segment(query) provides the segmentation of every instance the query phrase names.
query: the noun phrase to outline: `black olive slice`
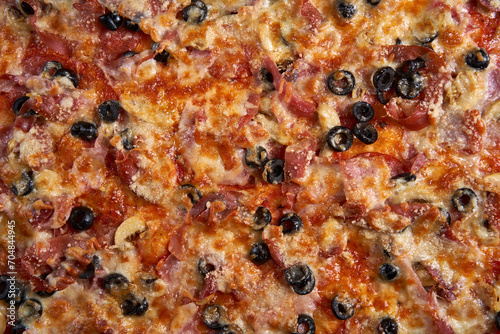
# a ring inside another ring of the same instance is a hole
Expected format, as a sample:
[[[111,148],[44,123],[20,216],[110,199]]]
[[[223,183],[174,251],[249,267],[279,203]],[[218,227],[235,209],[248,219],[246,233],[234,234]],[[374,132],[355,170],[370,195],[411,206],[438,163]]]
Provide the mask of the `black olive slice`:
[[[386,281],[394,281],[399,275],[399,268],[389,263],[383,263],[379,268],[379,274],[382,279]]]
[[[373,6],[375,6],[379,4],[380,2],[380,0],[366,0],[367,3]]]
[[[356,10],[354,5],[350,3],[346,2],[342,0],[337,3],[337,9],[341,17],[345,18],[343,19],[348,19],[352,18],[355,14]]]
[[[125,51],[127,52],[123,53],[121,57],[125,58],[129,58],[134,56],[138,53],[137,52],[131,51]]]
[[[498,312],[495,314],[494,321],[495,326],[499,331],[500,329],[500,312]]]
[[[95,274],[95,269],[99,267],[100,261],[98,256],[96,255],[94,255],[91,260],[91,261],[85,268],[79,276],[79,278],[84,279],[88,279],[94,276]]]
[[[304,284],[294,285],[292,287],[295,293],[299,294],[300,295],[305,295],[311,293],[315,286],[315,278],[313,274],[311,274],[311,276]]]
[[[104,278],[103,282],[103,286],[106,291],[112,295],[117,296],[122,296],[127,294],[129,290],[130,284],[128,280],[124,275],[117,273],[113,273]]]
[[[86,141],[93,141],[97,138],[98,132],[97,127],[95,124],[88,122],[83,121],[79,121],[75,123],[74,123],[71,128],[71,134],[74,136]]]
[[[289,234],[298,231],[302,228],[303,224],[301,217],[294,213],[286,213],[280,220],[278,226],[282,226],[282,230],[283,234]]]
[[[259,206],[255,212],[254,215],[252,228],[256,231],[260,231],[262,230],[271,222],[272,218],[271,212],[266,207],[260,206]]]
[[[213,271],[216,269],[214,265],[209,262],[204,258],[200,258],[198,262],[198,271],[204,276]]]
[[[269,249],[266,243],[264,242],[260,242],[262,243],[255,243],[252,247],[249,254],[249,257],[251,261],[258,265],[263,264],[269,260],[271,256],[270,253]]]
[[[400,180],[405,182],[409,182],[417,180],[416,179],[416,175],[411,173],[412,172],[405,172],[407,173],[402,173],[395,176],[390,179],[393,180]]]
[[[327,138],[326,141],[329,147],[333,150],[339,152],[343,152],[347,150],[352,146],[353,140],[353,135],[350,129],[346,127],[342,126],[336,126],[331,128],[327,134]]]
[[[17,196],[25,196],[32,192],[34,188],[33,174],[30,170],[29,172],[23,171],[25,172],[22,172],[21,176],[14,184],[13,183],[11,188],[13,193]]]
[[[79,84],[79,78],[77,74],[73,71],[69,69],[63,68],[58,70],[57,70],[54,75],[54,78],[60,77],[64,77],[70,80],[74,87],[75,88],[77,88]]]
[[[308,265],[304,264],[297,264],[290,267],[285,270],[285,280],[292,285],[303,285],[307,283],[310,279],[312,275],[312,273]]]
[[[280,159],[271,159],[265,164],[263,172],[263,177],[265,181],[271,184],[277,184],[281,183],[284,179],[284,160]]]
[[[183,20],[189,23],[192,23],[197,24],[203,22],[206,18],[208,13],[208,9],[204,2],[200,0],[193,0],[190,5],[186,6],[182,11],[182,16]]]
[[[51,78],[53,78],[56,72],[61,69],[63,68],[62,64],[56,61],[49,61],[45,63],[42,69],[42,73],[40,74],[46,74]]]
[[[359,122],[368,122],[373,119],[374,115],[374,111],[372,106],[368,103],[364,101],[358,101],[353,105],[352,112],[355,119]]]
[[[132,150],[134,147],[133,142],[133,138],[129,129],[124,129],[120,134],[120,135],[122,138],[122,144],[124,149],[128,150]]]
[[[212,329],[219,329],[226,325],[226,319],[225,310],[223,306],[216,304],[212,304],[207,306],[204,310],[202,314],[202,320],[204,324],[208,327]]]
[[[18,98],[14,101],[12,108],[16,116],[20,114],[21,109],[25,102],[29,100],[29,97],[27,96],[23,96]]]
[[[406,61],[398,68],[397,72],[398,76],[403,77],[410,77],[415,74],[418,70],[423,68],[426,66],[425,61],[421,58],[417,58],[410,60]]]
[[[136,310],[135,315],[141,316],[144,315],[149,307],[149,304],[146,298],[142,298],[144,299],[139,303],[139,305]]]
[[[400,78],[396,83],[396,91],[397,95],[406,99],[414,99],[423,91],[424,87],[424,80],[422,76],[417,72],[412,73],[414,74]]]
[[[12,277],[7,275],[2,275],[0,278],[0,300],[6,300],[9,305],[12,299],[15,305],[19,305],[26,300],[26,296],[27,294],[25,286],[23,284]]]
[[[314,334],[315,332],[315,323],[312,317],[309,316],[304,314],[302,314],[298,316],[297,323],[297,331],[293,334]]]
[[[40,317],[42,317],[41,316],[43,312],[43,308],[41,302],[36,299],[32,299],[30,298],[20,305],[17,312],[18,314],[18,319],[22,322],[28,322],[36,319]]]
[[[468,53],[465,58],[466,64],[471,67],[475,69],[482,70],[486,69],[488,66],[490,61],[490,57],[489,56],[485,50],[481,48],[479,48]]]
[[[124,27],[128,30],[134,32],[140,31],[140,28],[138,24],[127,18],[126,18],[124,22]]]
[[[4,300],[8,294],[8,293],[10,286],[10,282],[9,284],[11,277],[8,275],[1,275],[0,278],[0,300]],[[13,277],[12,280],[14,280]]]
[[[388,91],[393,87],[396,73],[394,69],[391,67],[382,67],[376,71],[373,77],[373,81],[374,87],[378,90],[376,91],[384,92]]]
[[[465,213],[473,211],[477,206],[478,202],[477,197],[473,190],[466,188],[461,188],[456,190],[452,197],[452,203],[455,208],[459,211]]]
[[[194,186],[190,184],[185,184],[180,187],[180,191],[184,194],[191,200],[192,204],[197,204],[202,197],[202,195],[200,191]]]
[[[445,222],[449,225],[451,224],[451,217],[449,213],[446,209],[439,207],[440,215]]]
[[[154,56],[154,60],[160,63],[166,63],[168,60],[170,56],[170,54],[168,51],[164,50],[162,50],[162,51],[158,53]]]
[[[122,301],[120,306],[121,306],[123,316],[124,315],[143,315],[145,314],[147,310],[149,305],[145,297],[142,301],[137,298],[134,294],[128,294]]]
[[[119,14],[118,12],[113,12],[111,13],[110,13],[99,16],[99,20],[103,26],[112,31],[115,31],[122,25],[123,19]]]
[[[72,209],[70,216],[68,220],[71,227],[78,231],[85,231],[91,228],[94,222],[95,217],[93,212],[89,207],[80,206]]]
[[[424,45],[426,45],[432,43],[439,35],[439,31],[433,31],[435,32],[431,34],[424,37],[414,37],[418,40],[417,41]]]
[[[256,168],[261,167],[262,167],[267,163],[268,159],[268,155],[267,151],[264,147],[260,146],[256,146],[258,147],[250,148],[246,149],[245,156],[245,163],[250,167]]]
[[[346,95],[352,92],[355,86],[355,79],[354,75],[350,72],[345,70],[337,70],[329,75],[327,81],[327,85],[330,91],[337,95]]]
[[[55,294],[56,292],[55,290],[50,292],[42,290],[41,291],[37,291],[36,293],[39,297],[46,298],[47,298]]]
[[[367,145],[368,145],[372,144],[376,142],[378,138],[378,134],[374,126],[369,123],[357,123],[353,128],[352,132],[360,141]]]
[[[387,317],[381,320],[378,325],[378,330],[379,330],[381,334],[397,334],[398,332],[398,324],[393,318]]]
[[[389,101],[390,100],[386,99],[382,91],[377,91],[376,93],[377,99],[379,102],[383,104],[387,104]]]
[[[35,12],[31,5],[26,2],[22,1],[20,5],[21,10],[28,15],[32,15],[36,13]]]
[[[354,306],[351,302],[347,301],[341,300],[339,296],[336,296],[332,299],[331,306],[332,311],[336,318],[340,320],[346,320],[350,318],[354,315]]]
[[[220,329],[219,334],[243,334],[244,332],[237,326],[233,324],[229,324],[231,325],[226,325]]]
[[[262,67],[259,73],[259,80],[263,83],[264,89],[264,90],[269,91],[271,91],[275,89],[273,82],[274,79],[272,73],[268,71],[265,67]]]
[[[26,327],[19,321],[16,321],[15,324],[12,329],[12,334],[20,334],[25,332],[26,331]]]
[[[115,100],[110,100],[103,102],[98,108],[98,114],[101,119],[105,122],[112,123],[110,122],[115,122],[118,118],[122,109],[122,108],[119,102]]]

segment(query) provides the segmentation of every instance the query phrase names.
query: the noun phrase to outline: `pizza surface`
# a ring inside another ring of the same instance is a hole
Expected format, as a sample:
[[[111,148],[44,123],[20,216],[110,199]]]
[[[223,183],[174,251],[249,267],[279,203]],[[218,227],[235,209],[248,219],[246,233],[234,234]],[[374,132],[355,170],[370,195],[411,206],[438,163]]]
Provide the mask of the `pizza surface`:
[[[0,300],[0,332],[31,333],[496,333],[500,332],[500,236],[500,2],[495,0],[174,0],[5,0],[0,3]]]

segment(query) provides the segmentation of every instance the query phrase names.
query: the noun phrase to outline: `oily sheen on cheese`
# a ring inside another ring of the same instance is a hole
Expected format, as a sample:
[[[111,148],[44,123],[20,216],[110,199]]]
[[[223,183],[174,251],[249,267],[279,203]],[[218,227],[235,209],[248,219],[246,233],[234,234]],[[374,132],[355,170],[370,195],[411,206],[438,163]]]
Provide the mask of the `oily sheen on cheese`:
[[[0,332],[15,333],[334,333],[496,333],[500,331],[500,149],[500,61],[498,0],[249,0],[227,1],[5,0],[0,5],[0,276]],[[9,267],[9,227],[14,223],[15,240],[14,270]],[[17,297],[7,297],[7,274],[16,278]],[[16,310],[13,322],[8,315],[11,301]]]

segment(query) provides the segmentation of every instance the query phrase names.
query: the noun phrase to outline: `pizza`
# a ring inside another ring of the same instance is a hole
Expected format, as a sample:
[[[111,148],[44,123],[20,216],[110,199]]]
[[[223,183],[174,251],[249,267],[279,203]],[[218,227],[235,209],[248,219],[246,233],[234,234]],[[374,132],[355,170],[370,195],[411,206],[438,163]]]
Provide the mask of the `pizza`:
[[[79,0],[3,0],[0,9],[0,332],[15,333],[408,333],[500,333],[500,2],[496,0]]]

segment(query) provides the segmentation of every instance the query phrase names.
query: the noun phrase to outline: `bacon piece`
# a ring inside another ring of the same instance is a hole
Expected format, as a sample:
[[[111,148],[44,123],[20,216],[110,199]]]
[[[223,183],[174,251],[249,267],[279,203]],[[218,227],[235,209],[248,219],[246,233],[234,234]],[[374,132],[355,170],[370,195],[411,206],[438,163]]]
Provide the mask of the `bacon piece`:
[[[452,301],[456,299],[456,297],[454,293],[453,294],[454,287],[446,282],[444,280],[440,272],[436,269],[429,266],[425,266],[427,270],[432,277],[438,284],[439,288],[441,288],[442,294],[441,294],[443,298],[444,298],[448,301]]]
[[[490,10],[496,12],[500,12],[500,5],[498,1],[499,0],[479,0],[479,2]]]
[[[279,245],[280,242],[283,238],[282,228],[276,225],[272,225],[265,229],[262,234],[262,238],[268,246],[271,256],[274,261],[280,268],[284,268],[286,264],[285,263],[285,255],[281,249]]]
[[[450,75],[441,71],[445,64],[443,60],[432,50],[428,48],[419,46],[394,45],[389,49],[389,53],[394,55],[395,60],[401,63],[418,58],[425,60],[425,67],[419,71],[423,73],[429,73],[424,89],[417,98],[413,100],[393,99],[385,106],[388,115],[403,125],[410,130],[415,131],[421,130],[431,124],[428,115],[429,108],[436,104],[442,103],[441,99],[446,81],[450,80]]]
[[[39,28],[36,23],[37,19],[37,14],[29,16],[28,23],[34,28],[37,33],[37,35],[42,42],[44,44],[50,49],[68,58],[72,55],[79,43],[75,41],[71,41],[67,39],[62,35],[49,32]]]
[[[231,211],[235,210],[238,206],[238,197],[241,195],[237,192],[233,191],[225,191],[223,190],[216,193],[213,193],[203,197],[197,204],[192,207],[190,213],[192,218],[196,218],[206,211],[205,220],[211,212],[206,212],[208,202],[212,202],[211,203],[219,201],[225,204],[225,208],[217,215],[222,219],[228,215]]]
[[[280,99],[292,107],[291,110],[295,115],[303,117],[309,117],[314,115],[317,107],[316,103],[306,100],[298,95],[293,91],[293,87],[291,83],[285,80],[281,74],[275,62],[267,55],[264,59],[264,65],[267,70],[273,75],[273,84],[277,92]]]
[[[434,293],[432,290],[428,293],[423,286],[417,274],[413,269],[411,264],[408,259],[404,258],[400,258],[398,262],[399,262],[399,266],[402,272],[402,276],[409,286],[413,287],[415,292],[414,296],[424,303],[428,306],[427,310],[433,318],[435,324],[439,329],[440,333],[449,334],[453,334],[455,333],[452,327],[439,314],[437,301]]]
[[[33,117],[17,117],[14,122],[14,127],[20,129],[25,133],[29,132],[31,128],[32,128],[36,121],[36,118],[32,116]]]
[[[95,239],[76,238],[73,234],[65,234],[60,236],[53,238],[47,242],[38,242],[26,250],[21,259],[21,266],[24,277],[25,276],[36,285],[44,289],[50,287],[56,290],[62,290],[75,281],[67,274],[75,274],[77,269],[74,267],[80,263],[82,267],[90,262],[89,258],[96,248],[100,248]],[[50,273],[47,279],[48,286],[41,282],[38,276]]]
[[[467,137],[468,141],[468,147],[465,151],[469,154],[474,154],[479,153],[482,147],[483,140],[483,136],[486,130],[485,124],[481,117],[481,114],[477,109],[465,111],[464,117],[465,133]]]
[[[303,178],[306,174],[307,167],[309,166],[317,148],[317,140],[310,138],[306,138],[298,142],[287,147],[285,151],[285,175],[287,180],[291,180]]]
[[[386,110],[389,116],[407,127],[409,130],[416,131],[420,130],[430,125],[427,112],[427,105],[420,101],[411,101],[399,99],[392,99],[389,103],[385,105]]]
[[[247,102],[245,105],[247,114],[240,119],[239,124],[239,129],[240,129],[250,122],[254,116],[258,113],[259,109],[260,99],[260,95],[258,94],[254,93],[250,94]]]
[[[390,210],[395,213],[401,216],[403,216],[411,219],[412,220],[419,216],[433,206],[431,204],[421,203],[401,203],[403,204],[391,205],[389,206]]]
[[[3,158],[7,156],[8,143],[12,137],[13,133],[13,126],[9,124],[10,125],[4,125],[0,126],[0,158]]]
[[[189,215],[188,215],[186,223],[183,224],[175,230],[170,239],[168,246],[168,251],[172,254],[177,258],[181,260],[186,260],[186,252],[185,250],[186,246],[185,239],[185,235],[187,231],[192,224]]]
[[[304,0],[301,5],[301,7],[300,14],[309,20],[310,23],[313,28],[313,29],[317,29],[322,23],[324,19],[322,15],[316,7],[308,0]]]
[[[139,171],[139,169],[137,161],[139,152],[132,150],[134,151],[128,152],[124,155],[122,151],[117,151],[116,155],[116,159],[115,161],[118,168],[119,173],[122,178],[128,185],[132,184],[132,179],[135,174]]]
[[[347,202],[351,205],[364,207],[369,210],[375,207],[382,207],[388,194],[385,194],[384,189],[389,189],[389,182],[390,178],[407,170],[406,165],[401,162],[396,158],[385,154],[368,152],[370,153],[363,153],[342,162],[341,165],[345,176],[344,181],[344,190]]]

